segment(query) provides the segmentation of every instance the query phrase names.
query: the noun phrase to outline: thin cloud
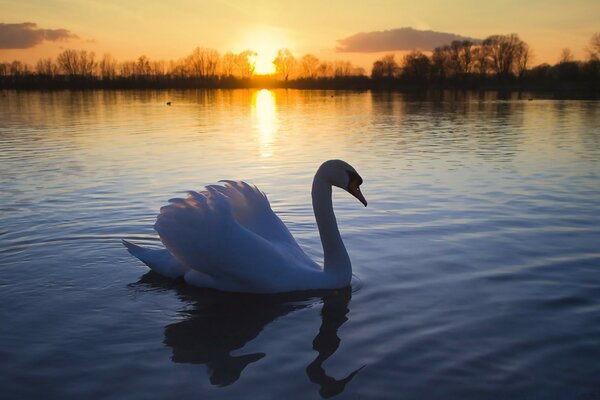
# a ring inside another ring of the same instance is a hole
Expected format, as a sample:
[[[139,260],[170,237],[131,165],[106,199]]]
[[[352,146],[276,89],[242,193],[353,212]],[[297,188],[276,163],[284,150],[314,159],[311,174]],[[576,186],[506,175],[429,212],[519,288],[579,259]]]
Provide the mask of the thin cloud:
[[[25,49],[34,47],[44,41],[60,41],[74,39],[78,39],[78,36],[65,29],[38,29],[36,23],[28,22],[14,24],[0,23],[0,49]]]
[[[437,47],[450,43],[455,40],[469,40],[477,43],[482,41],[479,39],[471,38],[451,33],[439,32],[428,30],[419,30],[408,27],[382,31],[364,32],[353,35],[343,39],[338,40],[337,52],[371,52],[398,51],[418,49],[425,51],[431,51]]]

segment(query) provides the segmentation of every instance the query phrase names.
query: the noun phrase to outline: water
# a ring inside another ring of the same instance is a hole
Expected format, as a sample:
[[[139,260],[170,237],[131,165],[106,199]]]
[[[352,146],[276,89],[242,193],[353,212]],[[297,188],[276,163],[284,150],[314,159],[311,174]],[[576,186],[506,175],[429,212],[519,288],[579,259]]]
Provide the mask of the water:
[[[468,399],[599,399],[600,395],[600,105],[599,101],[524,100],[486,95],[449,95],[433,98],[416,98],[401,94],[305,91],[218,91],[5,93],[0,100],[0,385],[3,399],[138,398],[284,398]],[[334,157],[349,161],[365,179],[362,189],[370,205],[366,208],[339,189],[333,197],[341,232],[354,265],[353,288],[337,292],[268,297],[215,293],[156,278],[121,246],[121,237],[151,246],[160,244],[151,226],[160,206],[183,191],[228,178],[252,181],[268,194],[271,204],[309,255],[323,259],[310,203],[310,181],[320,162]]]

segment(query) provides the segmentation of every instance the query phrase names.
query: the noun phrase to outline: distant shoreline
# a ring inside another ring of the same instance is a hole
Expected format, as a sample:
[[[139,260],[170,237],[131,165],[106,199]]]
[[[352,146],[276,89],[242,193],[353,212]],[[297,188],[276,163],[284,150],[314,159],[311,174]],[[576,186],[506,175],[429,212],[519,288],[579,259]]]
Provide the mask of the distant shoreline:
[[[58,91],[67,90],[76,91],[99,90],[130,90],[215,89],[287,89],[320,90],[379,91],[418,93],[445,91],[505,92],[509,93],[522,92],[541,94],[545,97],[584,99],[600,99],[600,83],[582,80],[570,81],[543,81],[527,79],[512,79],[503,81],[492,77],[471,77],[462,81],[432,82],[412,82],[401,79],[376,79],[365,76],[309,79],[297,79],[284,81],[270,77],[259,77],[247,79],[229,78],[216,78],[212,79],[192,78],[133,79],[127,78],[119,78],[108,80],[80,77],[55,77],[47,79],[35,75],[31,76],[0,78],[0,91],[12,90],[21,91]]]

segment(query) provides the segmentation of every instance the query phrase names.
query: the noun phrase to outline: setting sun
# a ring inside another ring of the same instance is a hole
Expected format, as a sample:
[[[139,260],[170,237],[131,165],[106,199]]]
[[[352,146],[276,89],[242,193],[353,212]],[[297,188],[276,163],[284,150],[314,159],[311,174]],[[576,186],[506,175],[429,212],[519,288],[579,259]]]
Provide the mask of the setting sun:
[[[275,73],[275,67],[272,62],[276,55],[276,51],[273,53],[269,51],[257,51],[256,61],[255,66],[255,74],[260,75],[269,75]]]
[[[257,53],[253,61],[255,64],[255,75],[267,75],[274,74],[276,71],[273,62],[279,49],[290,45],[289,44],[283,34],[283,33],[276,29],[268,28],[261,28],[247,34],[244,39],[241,47],[244,49],[251,49]]]

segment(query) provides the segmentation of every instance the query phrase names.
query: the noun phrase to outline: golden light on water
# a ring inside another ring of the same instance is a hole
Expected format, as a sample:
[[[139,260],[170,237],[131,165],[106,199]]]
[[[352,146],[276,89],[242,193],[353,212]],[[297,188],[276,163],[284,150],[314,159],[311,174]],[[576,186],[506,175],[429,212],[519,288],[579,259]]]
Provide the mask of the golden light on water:
[[[270,157],[272,154],[272,144],[278,129],[275,96],[274,92],[266,89],[263,89],[254,93],[252,100],[253,114],[257,125],[259,149],[261,157]]]

